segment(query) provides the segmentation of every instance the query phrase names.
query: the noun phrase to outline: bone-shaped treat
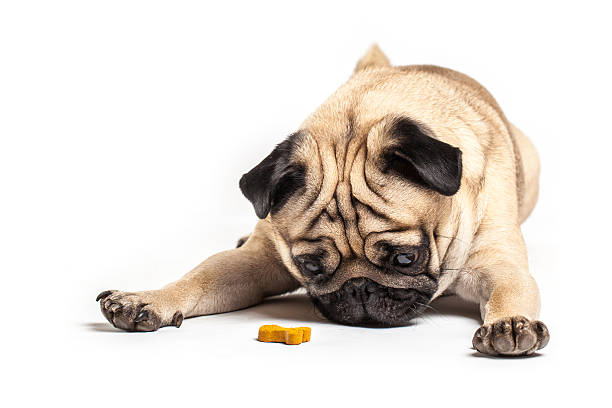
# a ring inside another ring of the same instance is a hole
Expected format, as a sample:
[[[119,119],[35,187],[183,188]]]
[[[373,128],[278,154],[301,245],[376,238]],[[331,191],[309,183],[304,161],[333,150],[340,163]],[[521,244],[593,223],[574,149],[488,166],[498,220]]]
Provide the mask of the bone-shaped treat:
[[[311,333],[311,328],[307,327],[288,328],[284,328],[277,325],[265,325],[260,327],[258,336],[258,340],[262,342],[281,342],[290,345],[295,345],[310,341]]]

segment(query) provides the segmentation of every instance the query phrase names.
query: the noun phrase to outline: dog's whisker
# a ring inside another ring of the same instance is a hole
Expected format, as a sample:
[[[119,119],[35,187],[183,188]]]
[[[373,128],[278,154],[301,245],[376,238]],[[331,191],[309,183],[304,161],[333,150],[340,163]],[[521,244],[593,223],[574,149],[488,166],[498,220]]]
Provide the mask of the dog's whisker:
[[[449,239],[456,240],[466,245],[469,245],[469,243],[462,239],[455,236],[448,236],[437,234],[433,235],[437,238],[439,238],[437,237]]]
[[[430,309],[436,313],[441,314],[443,314],[440,311],[430,305],[421,303],[419,302],[415,302],[415,304],[426,308],[426,309]],[[422,311],[421,313],[423,313]]]

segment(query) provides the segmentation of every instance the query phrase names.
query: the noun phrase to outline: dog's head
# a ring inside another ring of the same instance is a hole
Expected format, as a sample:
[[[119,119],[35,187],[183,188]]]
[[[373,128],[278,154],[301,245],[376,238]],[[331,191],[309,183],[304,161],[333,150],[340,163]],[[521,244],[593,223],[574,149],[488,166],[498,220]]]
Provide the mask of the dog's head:
[[[439,138],[435,130],[435,100],[431,100],[430,92],[415,88],[400,68],[392,68],[378,48],[373,48],[359,63],[353,77],[333,95],[293,134],[280,144],[258,165],[241,178],[240,187],[245,196],[251,201],[259,218],[267,218],[275,231],[275,241],[284,263],[297,280],[301,282],[320,311],[331,320],[351,325],[405,325],[427,305],[438,290],[440,275],[440,244],[436,236],[453,215],[451,200],[460,188],[462,177],[462,151]]]

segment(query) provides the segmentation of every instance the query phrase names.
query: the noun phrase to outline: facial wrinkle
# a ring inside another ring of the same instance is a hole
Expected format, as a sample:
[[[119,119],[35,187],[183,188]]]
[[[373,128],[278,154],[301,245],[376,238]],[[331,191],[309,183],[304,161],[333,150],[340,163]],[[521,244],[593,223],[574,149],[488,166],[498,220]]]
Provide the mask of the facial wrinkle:
[[[387,203],[385,198],[370,188],[370,184],[366,181],[366,169],[365,165],[367,158],[367,148],[365,144],[360,147],[357,153],[351,169],[350,180],[355,192],[355,198],[364,204],[369,206],[375,211],[382,214],[387,214],[391,213],[389,206]]]
[[[330,228],[337,230],[337,233],[331,233],[330,236],[334,241],[336,246],[343,256],[349,256],[351,252],[351,247],[348,239],[344,232],[345,227],[340,213],[337,208],[337,204],[336,193],[339,182],[340,175],[336,153],[337,153],[339,144],[333,145],[325,143],[318,144],[322,165],[323,179],[319,195],[311,207],[306,210],[306,219],[311,220],[321,219],[325,211],[334,218],[329,220],[331,224]]]
[[[358,216],[355,208],[353,204],[352,190],[350,180],[350,174],[356,156],[362,141],[353,135],[347,144],[346,151],[344,155],[344,169],[343,176],[336,189],[336,199],[338,208],[340,215],[344,221],[345,233],[352,251],[358,256],[364,256],[364,241],[358,229]]]

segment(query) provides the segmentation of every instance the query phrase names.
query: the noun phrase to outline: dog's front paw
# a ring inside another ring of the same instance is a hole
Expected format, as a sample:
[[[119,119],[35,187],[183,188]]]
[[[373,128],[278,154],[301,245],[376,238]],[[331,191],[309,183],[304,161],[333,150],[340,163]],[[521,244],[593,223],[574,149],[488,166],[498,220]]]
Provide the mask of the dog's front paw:
[[[540,321],[530,321],[524,317],[520,316],[502,319],[490,324],[482,325],[476,332],[473,338],[473,347],[481,353],[492,355],[502,355],[515,356],[528,355],[546,346],[549,340],[549,333],[545,324]]]
[[[100,307],[103,314],[110,323],[117,328],[128,331],[155,331],[161,327],[171,325],[179,327],[183,320],[183,316],[179,310],[168,316],[155,294],[151,292],[124,292],[113,290],[109,290],[101,293],[97,296],[96,301],[100,301]]]

